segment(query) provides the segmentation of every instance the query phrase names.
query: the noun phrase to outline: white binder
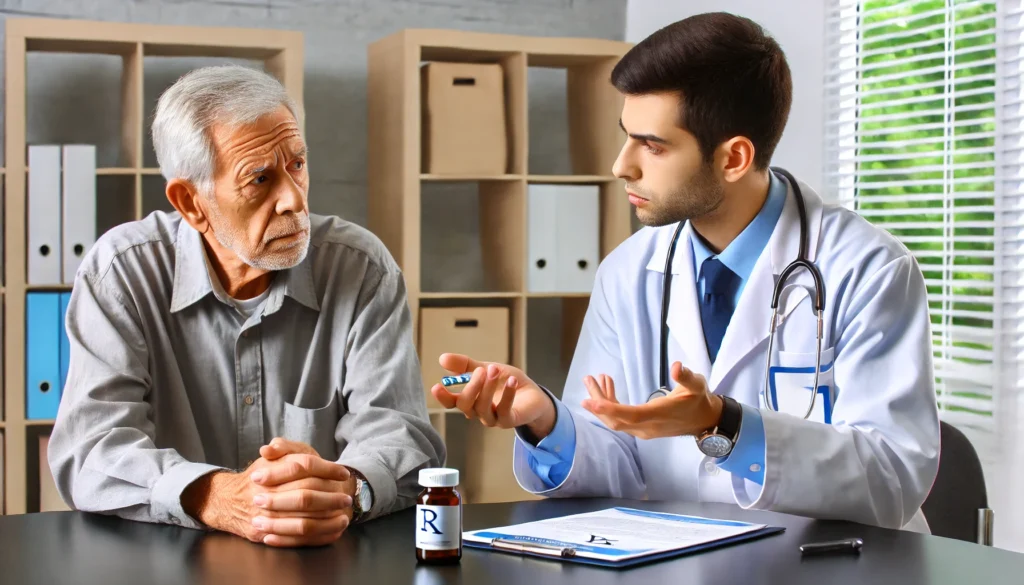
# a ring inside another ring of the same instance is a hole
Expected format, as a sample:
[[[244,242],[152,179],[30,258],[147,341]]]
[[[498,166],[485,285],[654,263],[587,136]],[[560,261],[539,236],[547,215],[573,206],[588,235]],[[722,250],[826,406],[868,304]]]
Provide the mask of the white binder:
[[[527,288],[529,292],[555,292],[557,288],[557,268],[556,263],[557,241],[557,200],[560,185],[528,185],[528,251]]]
[[[52,285],[61,283],[61,208],[60,204],[61,184],[61,147],[54,145],[34,145],[28,147],[28,236],[27,267],[29,285]]]
[[[528,272],[527,287],[529,292],[562,293],[591,293],[600,257],[599,246],[599,187],[588,185],[530,184],[528,190]]]
[[[557,289],[561,293],[588,293],[592,291],[599,261],[599,187],[587,185],[570,185],[564,186],[557,200],[557,224],[558,246],[557,255],[558,275]]]
[[[69,284],[74,282],[75,275],[85,255],[95,242],[96,206],[96,147],[92,145],[64,145],[63,150],[63,184],[62,197],[63,201],[62,282]]]

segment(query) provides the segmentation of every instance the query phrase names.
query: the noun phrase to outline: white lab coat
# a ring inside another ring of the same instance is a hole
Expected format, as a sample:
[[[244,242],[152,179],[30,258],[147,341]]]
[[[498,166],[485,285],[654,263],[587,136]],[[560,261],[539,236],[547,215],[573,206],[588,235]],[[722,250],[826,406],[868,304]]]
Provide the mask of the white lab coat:
[[[562,484],[549,491],[529,468],[525,446],[516,440],[514,470],[521,487],[531,492],[555,497],[596,496],[737,503],[741,507],[921,531],[929,530],[919,509],[936,477],[940,436],[933,377],[931,333],[923,278],[912,256],[897,240],[845,208],[826,206],[812,189],[801,182],[809,222],[809,256],[822,272],[826,288],[825,337],[822,364],[835,363],[819,383],[830,383],[834,401],[831,426],[823,423],[820,411],[810,420],[802,419],[809,397],[805,390],[796,415],[764,409],[759,400],[764,383],[771,296],[776,277],[798,254],[800,227],[794,192],[791,187],[781,216],[742,293],[724,337],[714,368],[710,366],[700,320],[688,225],[681,234],[672,269],[669,358],[705,376],[712,391],[762,409],[766,443],[764,487],[724,471],[697,449],[693,436],[643,440],[611,430],[579,405],[588,395],[582,380],[585,375],[609,374],[614,380],[619,402],[641,405],[658,386],[659,328],[664,265],[674,225],[640,230],[615,250],[601,263],[562,400],[571,412],[576,430],[576,450],[572,469]],[[808,294],[811,277],[802,269],[787,288],[779,313],[785,317],[776,336],[773,364],[814,368],[816,323]]]

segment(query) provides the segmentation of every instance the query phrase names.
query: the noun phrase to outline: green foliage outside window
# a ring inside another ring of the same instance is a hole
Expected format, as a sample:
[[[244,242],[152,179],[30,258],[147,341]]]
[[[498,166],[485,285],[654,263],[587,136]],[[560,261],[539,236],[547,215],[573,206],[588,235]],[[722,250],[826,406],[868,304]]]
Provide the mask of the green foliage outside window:
[[[927,281],[937,360],[964,366],[991,364],[993,318],[995,155],[995,3],[934,0],[912,3],[895,0],[865,0],[861,5],[858,88],[856,209],[899,238],[913,252]],[[990,402],[989,394],[973,392],[961,382],[947,391],[962,398],[975,398]],[[952,406],[947,409],[991,416],[992,408]]]

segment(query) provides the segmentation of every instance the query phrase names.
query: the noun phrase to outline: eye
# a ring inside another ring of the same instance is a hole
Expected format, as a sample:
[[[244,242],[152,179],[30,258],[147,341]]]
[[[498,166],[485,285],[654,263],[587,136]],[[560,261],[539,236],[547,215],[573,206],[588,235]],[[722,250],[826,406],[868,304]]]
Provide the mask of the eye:
[[[296,171],[300,170],[304,168],[304,161],[302,160],[296,160],[296,161],[292,163],[293,170],[297,170]]]
[[[647,151],[653,155],[657,155],[663,152],[662,149],[650,143],[645,143],[644,146]]]
[[[265,175],[259,175],[251,181],[251,184],[256,185],[262,184],[268,180],[268,177]]]

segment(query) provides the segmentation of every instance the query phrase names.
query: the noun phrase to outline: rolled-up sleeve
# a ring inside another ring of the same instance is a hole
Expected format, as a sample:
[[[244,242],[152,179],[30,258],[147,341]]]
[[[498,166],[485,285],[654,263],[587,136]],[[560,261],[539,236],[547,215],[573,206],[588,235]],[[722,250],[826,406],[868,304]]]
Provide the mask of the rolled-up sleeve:
[[[134,520],[201,528],[201,524],[187,514],[181,506],[181,493],[196,479],[221,467],[190,462],[173,449],[156,448],[155,427],[148,398],[151,382],[147,367],[148,349],[134,305],[104,283],[94,281],[92,275],[80,275],[76,281],[67,312],[66,327],[71,348],[68,377],[48,448],[48,457],[59,494],[68,505],[77,510],[115,515]]]
[[[360,292],[355,320],[348,338],[343,393],[348,408],[337,426],[336,437],[342,447],[339,463],[356,470],[366,477],[374,496],[373,506],[366,520],[410,506],[421,489],[418,485],[418,469],[439,466],[445,461],[445,445],[431,425],[427,413],[420,373],[420,366],[413,341],[412,326],[404,281],[396,265],[389,270],[382,270],[376,277],[365,282]]]

